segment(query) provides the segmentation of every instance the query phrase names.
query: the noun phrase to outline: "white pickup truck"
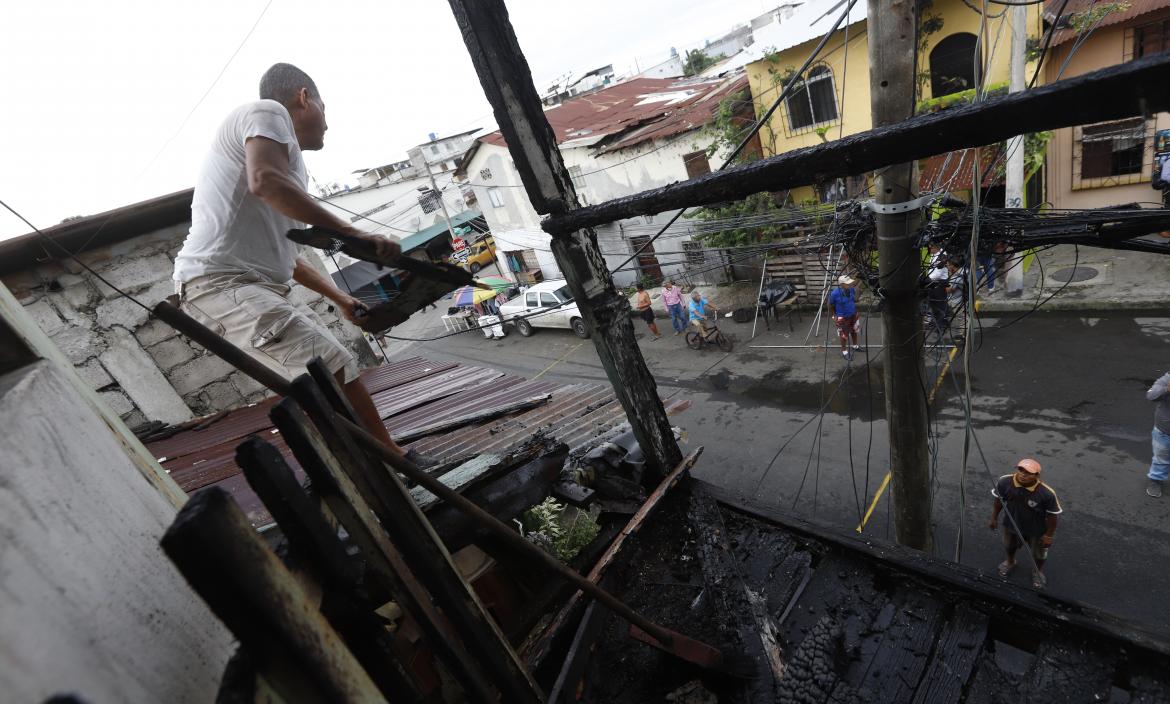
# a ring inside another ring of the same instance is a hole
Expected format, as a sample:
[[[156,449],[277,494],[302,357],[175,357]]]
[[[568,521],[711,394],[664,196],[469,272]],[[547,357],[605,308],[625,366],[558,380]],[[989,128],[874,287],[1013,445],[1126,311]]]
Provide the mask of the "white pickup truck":
[[[524,336],[531,336],[536,328],[570,328],[578,337],[588,338],[590,333],[564,280],[554,280],[540,283],[529,288],[521,295],[500,306],[500,314],[505,323],[513,323],[520,334]]]

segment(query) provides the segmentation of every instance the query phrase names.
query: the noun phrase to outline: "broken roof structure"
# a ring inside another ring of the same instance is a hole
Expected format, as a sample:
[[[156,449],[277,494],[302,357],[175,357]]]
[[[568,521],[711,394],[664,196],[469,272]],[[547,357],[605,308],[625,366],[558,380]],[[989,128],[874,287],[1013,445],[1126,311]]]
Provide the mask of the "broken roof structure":
[[[610,388],[589,384],[568,385],[544,380],[528,380],[493,369],[413,357],[364,371],[361,377],[393,438],[402,445],[441,460],[448,470],[482,455],[506,456],[539,433],[566,444],[572,453],[594,446],[624,427],[625,418]],[[146,446],[183,490],[190,494],[206,487],[219,486],[233,495],[257,530],[272,527],[273,519],[241,474],[235,455],[237,446],[246,437],[254,434],[273,443],[303,480],[303,473],[268,416],[278,399],[272,398],[252,406],[195,420],[146,441]],[[685,410],[690,402],[675,401],[668,405],[672,414]]]
[[[571,99],[545,110],[544,115],[555,132],[558,144],[563,148],[590,146],[602,154],[639,145],[649,141],[669,138],[700,128],[709,122],[722,100],[748,88],[746,75],[741,73],[727,78],[705,79],[671,79],[637,78],[608,88]],[[466,175],[465,169],[481,143],[503,146],[507,145],[502,132],[496,131],[479,137],[465,155],[457,175]]]

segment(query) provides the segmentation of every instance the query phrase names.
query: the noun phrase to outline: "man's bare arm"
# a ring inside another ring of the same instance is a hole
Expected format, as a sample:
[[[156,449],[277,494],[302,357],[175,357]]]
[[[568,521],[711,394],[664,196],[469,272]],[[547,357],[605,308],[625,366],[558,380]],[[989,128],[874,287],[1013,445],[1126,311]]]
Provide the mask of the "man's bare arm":
[[[374,245],[379,255],[392,260],[397,258],[401,251],[398,243],[390,239],[363,232],[337,217],[320,205],[289,176],[288,146],[267,138],[258,136],[248,139],[245,145],[247,181],[249,192],[259,198],[275,210],[291,218],[307,224],[325,227],[366,239]]]
[[[354,322],[355,309],[366,309],[366,306],[352,296],[338,288],[331,280],[309,264],[305,259],[298,257],[294,265],[293,278],[296,282],[307,288],[320,294],[335,303],[341,310],[344,317],[351,322]]]

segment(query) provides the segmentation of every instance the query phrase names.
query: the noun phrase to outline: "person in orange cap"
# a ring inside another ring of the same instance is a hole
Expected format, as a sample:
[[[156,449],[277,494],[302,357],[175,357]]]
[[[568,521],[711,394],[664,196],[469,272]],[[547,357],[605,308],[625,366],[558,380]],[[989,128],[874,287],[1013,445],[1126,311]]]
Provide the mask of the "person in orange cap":
[[[1056,493],[1040,479],[1041,465],[1036,459],[1024,458],[1018,462],[1014,473],[1000,477],[991,493],[996,498],[989,526],[990,530],[996,530],[1001,510],[1007,508],[1007,520],[1004,524],[1003,537],[1007,558],[998,567],[999,576],[1006,578],[1016,565],[1015,554],[1023,543],[1027,543],[1032,553],[1034,564],[1032,579],[1033,588],[1041,589],[1046,585],[1046,578],[1042,571],[1050,548],[1062,508]]]

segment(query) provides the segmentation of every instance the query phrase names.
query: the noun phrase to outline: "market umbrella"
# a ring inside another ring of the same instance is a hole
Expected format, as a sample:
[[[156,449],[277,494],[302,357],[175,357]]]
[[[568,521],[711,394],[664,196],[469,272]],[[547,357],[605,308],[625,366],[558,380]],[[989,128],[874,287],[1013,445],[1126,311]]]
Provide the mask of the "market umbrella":
[[[477,288],[470,286],[463,286],[455,291],[453,295],[453,305],[458,306],[469,306],[480,303],[495,298],[497,294],[495,290],[488,290]]]
[[[485,284],[492,287],[495,291],[500,292],[505,291],[514,286],[515,284],[507,279],[497,276],[483,276],[476,279],[477,283]]]

